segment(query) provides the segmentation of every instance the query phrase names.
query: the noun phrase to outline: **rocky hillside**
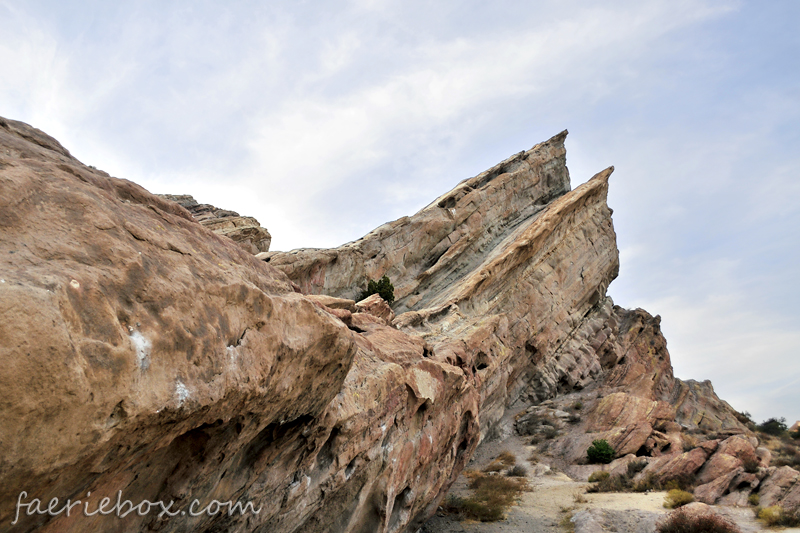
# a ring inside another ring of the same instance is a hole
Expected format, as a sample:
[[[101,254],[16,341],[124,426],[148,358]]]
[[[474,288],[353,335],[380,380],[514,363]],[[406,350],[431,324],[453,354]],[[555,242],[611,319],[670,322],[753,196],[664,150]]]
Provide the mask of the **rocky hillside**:
[[[252,254],[197,221],[184,207],[77,162],[58,142],[24,123],[0,119],[0,346],[3,425],[0,429],[0,531],[13,521],[20,492],[44,501],[104,497],[173,502],[173,509],[187,509],[192,501],[254,501],[260,513],[158,516],[156,511],[124,517],[76,514],[22,516],[14,531],[130,531],[385,532],[412,531],[433,513],[480,441],[495,435],[508,408],[521,411],[517,430],[537,432],[534,412],[575,391],[598,391],[586,427],[565,437],[565,453],[577,453],[591,435],[605,435],[622,449],[657,459],[690,448],[688,433],[747,434],[733,410],[714,395],[711,385],[675,380],[656,316],[614,307],[605,291],[618,272],[618,255],[607,196],[610,168],[571,191],[565,160],[565,132],[458,185],[415,215],[386,224],[361,239],[337,249]],[[357,304],[354,299],[368,282],[385,274],[394,281],[397,299],[392,308],[375,296]]]

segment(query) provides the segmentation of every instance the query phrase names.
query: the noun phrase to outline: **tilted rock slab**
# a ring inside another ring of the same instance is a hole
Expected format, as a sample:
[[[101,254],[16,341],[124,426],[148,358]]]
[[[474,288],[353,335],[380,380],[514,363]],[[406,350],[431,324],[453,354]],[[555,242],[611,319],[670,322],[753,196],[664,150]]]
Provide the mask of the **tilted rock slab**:
[[[190,195],[180,195],[160,194],[159,197],[175,202],[187,209],[196,220],[216,233],[230,238],[236,242],[243,248],[254,255],[261,253],[268,252],[272,239],[270,234],[254,217],[241,216],[236,212],[218,208],[209,204],[200,204]]]
[[[0,314],[4,428],[0,435],[5,452],[0,462],[0,524],[9,525],[21,490],[40,500],[113,496],[120,490],[128,500],[172,501],[184,510],[192,500],[252,501],[262,510],[257,515],[85,517],[81,514],[23,517],[17,531],[125,531],[392,532],[412,530],[433,513],[481,439],[492,434],[505,409],[513,403],[541,399],[590,384],[600,377],[657,405],[693,418],[697,401],[672,378],[670,362],[633,325],[655,332],[652,316],[619,312],[604,295],[619,266],[610,208],[606,205],[610,168],[570,192],[563,133],[464,182],[415,215],[387,224],[340,249],[258,254],[262,261],[195,221],[186,210],[131,183],[81,165],[54,140],[25,124],[2,119],[0,123]],[[352,301],[372,278],[391,277],[397,299],[391,311],[377,301],[359,305]],[[670,432],[669,419],[656,416],[646,423]],[[660,369],[656,381],[636,373],[654,366]]]

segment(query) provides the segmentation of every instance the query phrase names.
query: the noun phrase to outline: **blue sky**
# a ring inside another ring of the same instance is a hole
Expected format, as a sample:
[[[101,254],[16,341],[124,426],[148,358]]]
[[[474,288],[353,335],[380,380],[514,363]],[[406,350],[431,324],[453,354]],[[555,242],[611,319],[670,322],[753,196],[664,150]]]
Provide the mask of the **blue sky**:
[[[565,129],[573,187],[612,163],[616,167],[610,193],[622,262],[621,273],[609,290],[618,304],[659,313],[678,377],[712,380],[719,395],[759,420],[775,415],[800,420],[800,283],[797,278],[800,251],[800,3],[793,1],[749,2],[726,0],[617,1],[437,2],[362,0],[347,2],[20,2],[0,0],[0,115],[28,122],[56,137],[82,161],[141,184],[154,192],[193,194],[199,200],[256,217],[273,234],[273,249],[338,246],[389,220],[412,213],[460,181]]]

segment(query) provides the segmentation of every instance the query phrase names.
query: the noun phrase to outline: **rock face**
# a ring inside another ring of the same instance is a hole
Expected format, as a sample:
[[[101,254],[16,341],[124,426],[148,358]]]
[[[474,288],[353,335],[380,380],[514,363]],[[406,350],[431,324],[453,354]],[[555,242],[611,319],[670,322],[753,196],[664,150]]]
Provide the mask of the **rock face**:
[[[131,183],[83,166],[53,139],[23,123],[0,119],[0,344],[3,426],[0,430],[0,524],[11,524],[20,492],[44,501],[123,495],[127,500],[174,501],[173,509],[186,509],[192,501],[252,501],[260,513],[159,517],[157,512],[125,517],[73,514],[23,516],[15,530],[67,531],[388,532],[411,531],[433,513],[482,438],[491,437],[509,406],[566,414],[552,403],[574,391],[597,390],[580,429],[561,438],[566,455],[586,452],[582,438],[608,437],[620,447],[675,472],[698,471],[719,450],[735,458],[742,451],[726,441],[702,442],[680,459],[686,431],[714,432],[727,436],[746,432],[729,406],[717,398],[710,385],[675,380],[657,316],[617,308],[605,294],[619,267],[610,209],[606,203],[611,167],[571,191],[565,161],[564,132],[460,184],[415,215],[385,224],[361,239],[337,249],[261,253],[258,260],[175,203],[153,195]],[[355,303],[367,280],[390,276],[397,300],[391,308],[377,296]],[[795,492],[784,481],[774,492],[784,498]]]
[[[175,195],[161,194],[160,197],[177,203],[188,210],[193,218],[216,233],[230,238],[236,242],[243,248],[254,255],[269,251],[271,236],[267,229],[262,227],[254,217],[242,217],[236,212],[217,208],[208,204],[199,204],[191,195]]]

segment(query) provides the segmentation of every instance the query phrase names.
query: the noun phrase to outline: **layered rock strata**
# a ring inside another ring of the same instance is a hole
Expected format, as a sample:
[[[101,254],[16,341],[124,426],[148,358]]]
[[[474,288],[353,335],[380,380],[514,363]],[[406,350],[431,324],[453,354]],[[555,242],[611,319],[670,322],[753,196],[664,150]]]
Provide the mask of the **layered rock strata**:
[[[271,236],[267,229],[262,227],[254,217],[241,216],[233,211],[221,209],[209,204],[200,204],[190,195],[178,195],[160,194],[159,197],[175,202],[187,209],[196,220],[216,233],[230,238],[236,242],[243,248],[254,255],[269,251]]]
[[[392,222],[339,249],[259,253],[260,260],[198,222],[183,207],[153,195],[131,183],[83,166],[55,141],[26,124],[2,119],[0,123],[0,316],[0,383],[5,391],[0,439],[6,452],[0,460],[0,524],[10,524],[19,492],[43,500],[124,495],[128,500],[173,501],[182,510],[192,501],[254,501],[259,514],[199,516],[30,516],[14,527],[19,531],[178,531],[395,532],[412,530],[435,510],[481,439],[492,435],[508,406],[551,401],[562,394],[602,384],[617,393],[597,403],[593,434],[618,431],[631,450],[643,439],[654,458],[685,429],[710,427],[736,434],[731,411],[706,385],[675,381],[656,318],[615,308],[605,293],[619,266],[607,194],[610,168],[570,192],[563,133],[464,182],[415,215]],[[392,309],[377,298],[353,302],[368,281],[388,274],[393,281],[397,300]]]

